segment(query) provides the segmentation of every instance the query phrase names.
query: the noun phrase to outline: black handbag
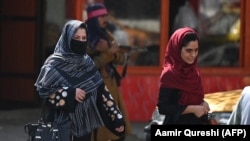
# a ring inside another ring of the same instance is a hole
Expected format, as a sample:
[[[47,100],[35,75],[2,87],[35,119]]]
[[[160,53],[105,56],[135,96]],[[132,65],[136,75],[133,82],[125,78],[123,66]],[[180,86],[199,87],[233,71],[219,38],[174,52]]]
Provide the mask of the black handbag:
[[[53,122],[47,122],[45,116],[45,111],[46,99],[43,100],[42,110],[40,118],[37,123],[28,123],[24,125],[24,130],[28,135],[28,140],[26,141],[69,141],[70,139],[70,133],[71,121],[64,122],[59,124],[59,122],[57,119],[57,115],[55,111],[55,117]]]

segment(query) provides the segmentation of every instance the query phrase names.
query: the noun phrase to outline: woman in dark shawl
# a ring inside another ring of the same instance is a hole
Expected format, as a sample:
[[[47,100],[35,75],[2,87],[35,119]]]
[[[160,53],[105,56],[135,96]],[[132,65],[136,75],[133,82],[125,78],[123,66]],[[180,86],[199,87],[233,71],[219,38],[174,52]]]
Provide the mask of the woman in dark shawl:
[[[51,112],[56,112],[61,122],[68,121],[72,121],[71,132],[74,141],[89,141],[92,130],[101,126],[106,125],[109,120],[113,122],[107,124],[114,125],[111,130],[119,135],[124,132],[124,124],[123,117],[120,111],[117,107],[113,99],[108,90],[105,86],[100,74],[96,68],[94,63],[90,57],[86,54],[87,42],[87,27],[83,22],[76,20],[70,20],[65,25],[56,46],[53,54],[49,56],[42,67],[39,75],[35,84],[39,93],[42,98],[48,98],[49,107]]]
[[[197,67],[197,60],[199,44],[199,40],[197,34],[193,29],[186,27],[178,29],[174,32],[169,41],[166,50],[164,63],[162,72],[160,78],[160,88],[159,93],[158,104],[157,104],[160,114],[166,115],[166,119],[165,124],[202,124],[207,121],[207,116],[209,109],[208,103],[204,101],[204,93],[201,79],[199,71]]]

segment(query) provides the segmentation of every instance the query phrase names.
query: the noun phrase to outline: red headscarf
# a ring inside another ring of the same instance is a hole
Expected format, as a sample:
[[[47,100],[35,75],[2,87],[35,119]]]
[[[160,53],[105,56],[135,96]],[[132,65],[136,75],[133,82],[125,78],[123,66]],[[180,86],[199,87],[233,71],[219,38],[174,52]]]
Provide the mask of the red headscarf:
[[[182,41],[186,34],[191,32],[196,33],[193,29],[186,27],[185,28],[181,28],[175,31],[171,37],[169,41],[166,49],[165,58],[163,66],[163,69],[160,78],[161,87],[171,88],[175,88],[181,90],[181,96],[179,100],[179,104],[183,105],[200,104],[202,103],[204,97],[204,93],[200,75],[197,66],[197,56],[193,64],[189,64],[185,63],[181,57],[181,48]]]

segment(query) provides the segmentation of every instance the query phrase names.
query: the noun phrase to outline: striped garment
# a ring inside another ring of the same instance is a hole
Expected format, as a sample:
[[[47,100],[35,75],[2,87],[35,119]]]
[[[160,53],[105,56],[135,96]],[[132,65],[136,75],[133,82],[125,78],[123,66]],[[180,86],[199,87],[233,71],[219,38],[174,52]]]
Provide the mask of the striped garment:
[[[79,137],[90,133],[92,129],[99,127],[104,125],[100,115],[96,104],[97,92],[98,87],[103,83],[101,76],[96,68],[94,63],[91,59],[87,54],[81,55],[76,54],[71,51],[70,46],[70,42],[74,34],[80,25],[84,25],[86,30],[86,25],[80,21],[75,20],[71,20],[66,23],[64,27],[61,35],[58,41],[53,54],[49,56],[42,67],[39,75],[35,84],[39,93],[40,97],[46,98],[51,94],[55,92],[63,87],[80,88],[86,92],[88,98],[81,103],[77,103],[74,113],[69,114],[63,111],[60,111],[60,117],[67,121],[70,118],[73,124],[72,127],[72,134]]]

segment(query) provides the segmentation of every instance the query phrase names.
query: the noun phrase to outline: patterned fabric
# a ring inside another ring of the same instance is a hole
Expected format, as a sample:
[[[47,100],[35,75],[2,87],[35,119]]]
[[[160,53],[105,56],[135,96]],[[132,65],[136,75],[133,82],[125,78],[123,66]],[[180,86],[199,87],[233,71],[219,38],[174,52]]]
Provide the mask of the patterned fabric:
[[[80,88],[87,93],[87,98],[81,103],[76,104],[75,112],[68,115],[65,111],[60,111],[60,116],[65,118],[65,120],[71,119],[73,123],[72,131],[73,135],[78,136],[82,136],[90,133],[93,128],[101,127],[103,123],[97,108],[96,104],[97,90],[100,85],[104,83],[92,60],[87,54],[81,55],[76,54],[72,52],[70,46],[70,42],[73,36],[76,31],[80,26],[86,29],[86,25],[80,21],[75,20],[71,20],[66,23],[64,27],[61,35],[58,41],[53,54],[49,56],[42,67],[39,75],[35,84],[39,93],[40,97],[47,97],[51,94],[55,93],[59,89],[64,88],[62,87]]]

